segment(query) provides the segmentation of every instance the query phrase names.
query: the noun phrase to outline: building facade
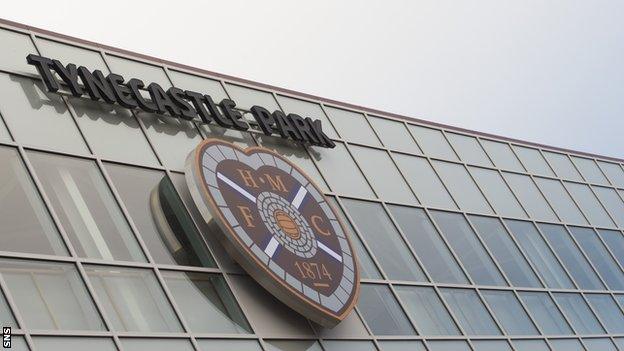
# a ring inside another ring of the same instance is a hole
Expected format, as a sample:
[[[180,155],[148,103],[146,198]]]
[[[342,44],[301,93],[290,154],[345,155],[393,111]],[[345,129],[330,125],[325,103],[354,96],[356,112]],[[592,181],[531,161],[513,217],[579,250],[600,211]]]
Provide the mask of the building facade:
[[[0,30],[0,237],[0,324],[11,329],[11,349],[21,350],[231,350],[326,350],[533,351],[624,350],[624,161],[477,133],[366,109],[212,73],[4,21]],[[362,290],[355,310],[335,328],[321,328],[290,309],[260,287],[227,254],[193,204],[184,179],[184,163],[189,152],[205,138],[219,138],[243,147],[260,146],[276,151],[303,169],[325,192],[343,216],[360,265]],[[253,105],[321,120],[326,134],[335,142],[336,148],[307,146],[261,133],[255,125],[245,132],[140,111],[47,92],[36,69],[25,61],[28,54],[37,54],[159,84],[206,92],[216,99],[231,98],[245,117]],[[201,248],[178,240],[166,240],[153,214],[154,192],[170,206],[161,206],[174,232],[204,237]]]

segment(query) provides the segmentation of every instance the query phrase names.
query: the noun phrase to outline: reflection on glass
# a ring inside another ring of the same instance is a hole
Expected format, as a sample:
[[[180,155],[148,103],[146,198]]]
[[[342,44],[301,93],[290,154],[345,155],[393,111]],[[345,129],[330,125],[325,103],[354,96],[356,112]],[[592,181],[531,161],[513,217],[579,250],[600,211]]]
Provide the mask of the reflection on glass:
[[[586,351],[578,339],[553,339],[549,340],[552,350],[553,351]]]
[[[491,214],[492,212],[491,208],[463,165],[439,161],[433,161],[433,165],[449,190],[456,202],[462,210],[471,212]]]
[[[591,183],[604,184],[608,184],[607,180],[598,167],[594,161],[589,159],[573,156],[571,158],[574,163],[581,173],[585,180]]]
[[[528,213],[530,217],[539,220],[556,221],[557,217],[533,181],[528,176],[512,173],[502,173],[505,179]]]
[[[169,68],[168,73],[175,86],[184,90],[190,90],[204,94],[210,95],[215,102],[219,102],[223,99],[228,98],[228,97],[224,89],[221,85],[219,81],[173,70]]]
[[[398,286],[396,289],[400,299],[402,300],[407,312],[415,323],[419,333],[423,335],[460,335],[459,331],[434,289],[429,287],[416,287]]]
[[[13,335],[12,337],[11,344],[11,351],[28,351],[30,350],[23,336],[17,336]]]
[[[426,351],[424,344],[420,341],[410,340],[412,341],[402,340],[378,340],[379,351],[405,351],[407,350],[412,351]]]
[[[358,306],[360,312],[373,333],[377,335],[411,335],[415,334],[413,328],[388,287],[385,285],[362,284],[360,292],[360,296]]]
[[[624,238],[621,232],[612,230],[598,230],[599,235],[608,247],[620,264],[620,265],[624,266]]]
[[[622,188],[624,188],[624,171],[620,165],[608,162],[598,161],[599,166],[609,179],[610,183],[615,186]]]
[[[501,340],[473,340],[472,344],[475,351],[511,351],[509,344],[505,341]]]
[[[457,156],[449,144],[440,130],[427,128],[409,124],[409,129],[426,156],[451,160],[458,160]]]
[[[328,115],[339,134],[345,140],[362,144],[381,146],[379,141],[363,114],[331,107],[324,107]]]
[[[0,273],[7,285],[10,294],[25,323],[24,328],[52,330],[104,330],[104,326],[75,267],[71,264],[51,262],[1,259],[0,264]]]
[[[39,336],[37,337],[33,337],[33,341],[34,345],[37,350],[50,351],[82,350],[97,351],[118,351],[112,339],[108,338],[88,337],[70,337],[48,336]]]
[[[443,297],[451,311],[466,334],[471,335],[497,335],[501,334],[494,321],[474,290],[468,289],[455,289],[445,288],[440,290]]]
[[[617,223],[617,227],[624,228],[624,203],[622,199],[617,194],[616,190],[609,188],[599,187],[595,186],[597,187],[592,187],[595,193],[604,207],[605,207],[613,219]]]
[[[466,163],[485,166],[494,166],[490,160],[479,144],[476,138],[469,136],[452,133],[447,133],[447,137],[454,149],[460,157],[460,159]]]
[[[121,343],[124,351],[173,351],[171,350],[180,351],[195,351],[189,340],[185,339],[173,339],[141,338],[121,338]]]
[[[583,215],[574,203],[572,199],[563,186],[560,181],[551,179],[535,177],[535,181],[543,193],[562,221],[567,223],[582,224],[587,224],[587,222]]]
[[[624,275],[618,266],[616,262],[611,256],[598,237],[594,230],[589,228],[575,227],[569,227],[570,231],[572,235],[609,288],[615,290],[624,290]]]
[[[369,186],[344,144],[340,143],[336,143],[335,149],[329,149],[314,147],[309,148],[311,154],[317,162],[318,167],[333,190],[342,194],[353,195],[363,197],[373,197],[374,195]]]
[[[504,216],[526,218],[527,216],[517,200],[511,192],[508,186],[507,186],[498,172],[493,170],[469,166],[469,169],[471,173],[489,201],[499,215]]]
[[[434,340],[427,343],[429,351],[470,351],[471,349],[465,341],[440,341]]]
[[[523,301],[526,307],[542,332],[542,334],[549,335],[563,335],[573,333],[563,316],[547,293],[541,292],[519,292],[520,297]]]
[[[557,303],[560,307],[563,313],[571,324],[576,333],[581,334],[603,334],[604,330],[600,325],[597,319],[591,311],[586,303],[580,294],[568,293],[555,293],[554,297]]]
[[[225,86],[227,91],[231,97],[237,104],[236,108],[248,110],[254,105],[258,105],[263,107],[272,112],[280,109],[272,94],[266,91],[263,91],[233,84],[226,83]]]
[[[516,351],[550,351],[550,350],[544,340],[512,340],[512,345]]]
[[[168,271],[161,273],[182,315],[191,331],[199,333],[220,333],[231,334],[252,332],[241,310],[221,275],[213,274]]]
[[[221,351],[225,350],[248,351],[262,351],[257,341],[253,340],[227,339],[198,339],[197,342],[201,351]]]
[[[278,94],[277,99],[282,108],[285,113],[294,113],[304,117],[309,117],[314,120],[318,119],[321,120],[322,128],[323,132],[328,136],[333,139],[337,138],[338,136],[330,122],[319,104],[284,96]]]
[[[321,351],[323,350],[320,346],[317,341],[312,340],[300,341],[278,340],[268,340],[266,343],[268,351]]]
[[[37,37],[37,48],[41,51],[42,55],[48,57],[60,60],[64,64],[75,63],[86,67],[90,70],[100,70],[106,75],[109,71],[100,53],[99,52],[76,46]],[[125,77],[129,79],[131,77]]]
[[[507,334],[514,335],[535,335],[539,334],[529,317],[517,299],[513,292],[509,291],[487,290],[481,290],[482,295],[492,312],[500,323]]]
[[[582,181],[582,179],[580,175],[570,160],[567,156],[562,154],[545,151],[542,151],[545,157],[559,177],[561,178]]]
[[[484,139],[481,139],[481,143],[488,154],[493,161],[497,168],[523,172],[524,168],[516,157],[508,144]]]
[[[121,75],[126,79],[135,78],[142,79],[146,87],[152,82],[158,83],[164,89],[166,90],[172,85],[167,77],[163,68],[153,65],[111,55],[106,55],[106,59],[111,68],[111,71]]]
[[[535,149],[530,148],[516,145],[513,145],[513,148],[516,153],[526,169],[530,173],[542,175],[554,176],[554,174],[539,151]]]
[[[592,225],[606,227],[614,227],[615,225],[599,202],[594,194],[587,185],[583,184],[568,182],[564,182],[565,186],[577,203]]]
[[[17,328],[17,324],[4,296],[1,291],[0,293],[0,326],[5,326],[15,328]]]
[[[391,120],[386,118],[382,118],[371,116],[369,116],[369,121],[377,133],[384,145],[389,149],[412,153],[422,154],[422,152],[415,142],[403,122]]]
[[[0,45],[4,48],[1,68],[7,70],[19,72],[17,73],[38,74],[34,66],[28,64],[25,58],[29,54],[37,54],[37,51],[34,46],[29,35],[3,29],[0,29]]]
[[[324,351],[377,351],[377,349],[371,341],[364,341],[342,340],[323,340],[322,342]]]
[[[593,338],[591,339],[583,339],[583,343],[585,344],[587,351],[617,351],[617,350],[611,341],[607,338]]]
[[[624,315],[610,295],[600,294],[587,294],[586,297],[590,305],[609,333],[615,333],[619,334],[624,333]]]

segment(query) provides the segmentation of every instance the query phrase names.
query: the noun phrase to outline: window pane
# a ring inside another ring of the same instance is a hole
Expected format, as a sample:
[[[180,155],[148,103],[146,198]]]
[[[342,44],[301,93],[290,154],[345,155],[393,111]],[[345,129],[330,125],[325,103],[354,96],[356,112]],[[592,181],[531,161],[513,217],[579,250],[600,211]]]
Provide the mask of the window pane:
[[[482,139],[481,138],[481,143],[488,154],[493,161],[497,168],[506,169],[516,171],[525,171],[521,164],[518,160],[508,144]]]
[[[614,227],[614,223],[610,218],[595,196],[587,185],[583,184],[564,182],[565,186],[572,195],[587,217],[589,219],[590,223],[596,226],[609,227]]]
[[[432,129],[409,124],[409,129],[417,142],[425,154],[430,157],[440,158],[458,161],[459,160],[455,153],[440,130]]]
[[[538,150],[517,145],[513,145],[513,148],[516,153],[526,169],[530,173],[542,175],[554,176],[554,174]]]
[[[325,178],[334,192],[364,197],[372,197],[374,196],[368,184],[362,175],[343,143],[337,143],[334,149],[327,149],[315,147],[310,148],[311,153]]]
[[[160,84],[163,89],[168,89],[171,85],[171,84],[162,67],[157,66],[123,58],[107,54],[106,59],[110,66],[112,72],[122,75],[128,80],[131,78],[137,78],[143,80],[146,86],[153,82]]]
[[[414,287],[400,286],[395,289],[416,326],[420,335],[460,335],[460,332],[438,296],[433,288],[425,287]]]
[[[37,51],[28,35],[7,30],[1,29],[0,32],[0,45],[4,48],[1,68],[5,70],[14,71],[18,73],[23,73],[35,75],[37,72],[34,66],[27,63],[26,58],[27,54],[37,54]]]
[[[499,335],[500,332],[494,321],[474,290],[462,289],[453,289],[445,288],[440,290],[441,294],[462,328],[469,335]]]
[[[624,188],[624,171],[620,165],[612,163],[606,162],[598,161],[599,166],[609,179],[610,183],[617,187]]]
[[[156,263],[215,267],[214,261],[202,241],[200,233],[198,233],[175,190],[171,182],[164,172],[114,164],[106,164],[105,168],[110,177],[152,257]],[[155,215],[162,215],[167,219],[164,221],[155,221]]]
[[[52,330],[104,330],[104,326],[74,265],[51,262],[1,259],[0,264],[0,273],[6,282],[9,291],[25,323],[24,328]]]
[[[481,290],[482,295],[492,312],[500,323],[507,334],[512,335],[537,335],[539,334],[532,322],[512,291],[485,290]]]
[[[270,340],[266,341],[267,351],[323,351],[317,341],[311,340],[302,341],[278,340]]]
[[[550,351],[550,350],[545,342],[541,340],[512,340],[512,343],[516,351]]]
[[[386,341],[382,340],[378,341],[378,345],[381,351],[427,351],[423,343],[419,341],[391,340]]]
[[[424,158],[406,155],[405,154],[393,153],[393,156],[396,161],[399,168],[406,178],[409,184],[423,205],[440,208],[453,209],[458,209],[440,180],[427,160]]]
[[[179,322],[167,300],[163,291],[156,279],[152,270],[115,267],[108,268],[104,266],[84,266],[97,295],[100,303],[112,324],[114,330],[121,331],[164,332],[177,332],[182,331]]]
[[[278,95],[277,99],[285,113],[293,113],[298,114],[303,117],[309,117],[314,120],[319,119],[321,122],[323,132],[328,136],[333,139],[337,138],[338,136],[329,120],[319,104],[297,99]]]
[[[272,112],[280,109],[272,94],[268,92],[249,88],[237,85],[226,83],[225,85],[227,91],[231,97],[237,104],[236,108],[246,110],[250,110],[251,106],[257,105],[261,106]]]
[[[506,274],[508,278],[514,286],[533,287],[542,287],[535,274],[499,220],[491,217],[475,216],[469,216],[476,230],[490,250],[501,268]]]
[[[587,351],[617,351],[617,350],[613,344],[610,340],[611,339],[603,338],[598,338],[596,339],[583,339],[583,343],[585,344]]]
[[[352,218],[356,227],[370,248],[380,264],[383,271],[387,274],[389,279],[404,280],[427,281],[418,264],[408,249],[386,213],[380,204],[356,200],[344,199],[343,202]]]
[[[373,333],[377,335],[411,335],[415,334],[413,328],[388,287],[384,285],[378,285],[362,284],[359,297],[358,308],[364,319],[367,323]]]
[[[538,185],[563,222],[578,224],[587,224],[587,222],[580,211],[573,202],[570,196],[559,181],[555,180],[535,177],[535,180]]]
[[[465,341],[429,341],[427,344],[429,351],[470,351],[471,349]]]
[[[523,218],[527,217],[517,200],[507,186],[498,172],[493,170],[474,167],[469,167],[469,169],[479,186],[483,191],[490,202],[498,214],[502,216],[518,217]]]
[[[554,297],[557,303],[577,334],[603,334],[604,330],[580,294],[568,293],[554,293]]]
[[[0,238],[0,250],[8,251],[63,255],[68,254],[58,232],[51,219],[47,210],[44,206],[40,197],[16,150],[8,147],[0,147],[0,190],[0,222],[3,226]]]
[[[198,127],[201,133],[205,139],[212,138],[216,138],[220,139],[224,141],[230,142],[244,149],[253,146],[258,146],[254,140],[249,132],[232,129],[225,128],[215,124],[205,124],[199,123]],[[280,138],[279,140],[287,141]]]
[[[44,336],[32,337],[34,345],[37,350],[48,351],[84,350],[95,351],[116,351],[117,349],[112,339],[107,338],[87,337],[74,337]]]
[[[617,290],[624,290],[624,275],[615,261],[601,242],[596,233],[591,228],[570,227],[570,231],[572,235],[593,265],[610,289]]]
[[[530,177],[523,175],[508,173],[502,173],[505,179],[528,213],[530,217],[538,220],[557,221],[555,214],[539,190]]]
[[[577,339],[553,339],[549,340],[552,350],[553,351],[585,351],[585,349]]]
[[[92,161],[37,152],[30,152],[28,156],[32,163],[54,208],[78,255],[82,257],[99,258],[110,260],[145,261],[143,254],[134,236],[96,164]]]
[[[571,158],[574,163],[581,173],[582,175],[588,182],[600,184],[608,184],[608,182],[594,161],[589,159],[572,156]]]
[[[618,338],[614,338],[615,343],[620,351],[624,350],[624,338],[620,337]]]
[[[381,144],[374,133],[373,130],[366,120],[363,114],[331,107],[326,107],[325,109],[337,131],[345,140],[362,144],[377,146],[381,146]]]
[[[563,316],[547,293],[539,292],[519,292],[520,297],[536,323],[544,335],[554,335],[571,334],[572,331],[565,320]]]
[[[431,277],[435,282],[463,284],[467,284],[468,281],[455,259],[424,211],[423,209],[401,206],[389,206],[391,214],[395,219],[409,242]]]
[[[17,322],[15,321],[14,317],[2,292],[0,292],[0,327],[7,327],[18,328]]]
[[[591,294],[587,294],[586,297],[589,303],[609,333],[615,333],[619,334],[624,333],[624,315],[613,299],[609,295]]]
[[[608,211],[611,216],[615,221],[620,228],[624,228],[624,203],[615,190],[610,188],[596,187],[592,187],[597,196],[602,204]]]
[[[403,122],[377,117],[369,116],[369,120],[376,131],[378,136],[386,147],[390,149],[412,153],[422,154],[422,152],[413,139]]]
[[[219,81],[173,70],[169,69],[168,73],[175,86],[184,90],[191,90],[203,94],[210,95],[214,101],[218,103],[223,99],[228,98],[228,97],[224,89],[221,85]]]
[[[598,277],[583,256],[580,251],[573,242],[565,228],[559,225],[545,224],[540,224],[539,226],[548,241],[560,258],[563,263],[579,286],[584,289],[594,289],[598,290],[604,288]]]
[[[561,178],[582,181],[582,178],[570,160],[566,155],[544,151],[543,153],[545,157],[550,164],[557,175]]]
[[[506,350],[512,351],[509,345],[506,341],[500,340],[472,340],[472,344],[475,351],[508,351]]]
[[[609,248],[610,250],[621,265],[624,266],[624,238],[621,232],[617,231],[609,230],[598,230],[599,235]]]
[[[77,122],[95,154],[103,158],[153,166],[159,164],[148,142],[135,117],[127,110],[118,106],[105,104],[85,99],[69,98],[69,102],[73,107],[77,118]]]
[[[325,351],[377,351],[377,349],[371,341],[354,341],[332,340],[322,340],[323,347]],[[297,351],[302,349],[292,350]]]
[[[12,336],[11,345],[11,350],[14,351],[28,351],[30,350],[23,336],[14,336],[16,335]]]
[[[505,222],[528,258],[533,264],[536,270],[548,287],[553,288],[573,288],[573,284],[564,270],[559,263],[556,258],[532,223],[515,220],[506,220]]]
[[[485,166],[494,166],[479,144],[476,138],[464,135],[452,133],[447,133],[448,140],[460,157],[460,159],[466,163]]]
[[[436,170],[458,204],[461,209],[466,211],[491,214],[493,212],[480,191],[477,187],[467,171],[462,165],[439,161],[433,161],[433,165]]]
[[[42,82],[27,78],[0,73],[0,90],[3,94],[3,98],[0,102],[0,111],[5,122],[12,132],[15,139],[19,142],[40,147],[51,148],[62,151],[85,154],[89,153],[83,139],[78,130],[62,99],[56,94],[48,93]]]
[[[434,220],[444,235],[466,270],[476,284],[485,285],[507,285],[488,254],[465,219],[461,214],[437,211],[431,213]]]
[[[387,201],[411,204],[416,202],[415,198],[386,151],[358,146],[351,146],[350,148],[354,157],[373,187],[380,199]]]
[[[147,350],[152,351],[194,351],[194,349],[189,341],[185,339],[177,339],[135,338],[121,338],[121,343],[124,351],[143,351]]]
[[[227,334],[246,333],[252,333],[251,329],[235,299],[222,276],[217,274],[211,274],[169,271],[161,273],[185,321],[192,332],[203,333],[223,333]]]
[[[248,340],[226,339],[198,339],[197,342],[201,351],[221,351],[231,349],[229,350],[244,351],[263,351],[256,340]]]
[[[91,70],[100,70],[106,75],[109,71],[101,55],[98,51],[91,50],[76,46],[75,46],[38,37],[36,40],[38,49],[40,50],[42,55],[48,57],[60,60],[65,65],[70,63],[74,63],[79,66],[84,66]],[[26,55],[22,59],[26,64],[25,57]],[[125,77],[129,79],[132,77]]]

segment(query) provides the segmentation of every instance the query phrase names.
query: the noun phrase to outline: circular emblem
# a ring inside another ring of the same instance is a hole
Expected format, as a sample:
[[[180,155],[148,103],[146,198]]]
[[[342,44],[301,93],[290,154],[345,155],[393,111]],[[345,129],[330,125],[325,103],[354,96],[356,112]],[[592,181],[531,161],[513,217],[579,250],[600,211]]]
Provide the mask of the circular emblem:
[[[281,156],[267,149],[255,147],[244,150],[230,143],[210,138],[202,143],[188,156],[186,168],[186,180],[193,198],[207,223],[214,220],[219,227],[227,250],[250,275],[277,298],[308,318],[324,326],[332,327],[346,317],[356,303],[359,290],[359,274],[353,250],[343,225],[333,208],[319,189],[300,169]]]

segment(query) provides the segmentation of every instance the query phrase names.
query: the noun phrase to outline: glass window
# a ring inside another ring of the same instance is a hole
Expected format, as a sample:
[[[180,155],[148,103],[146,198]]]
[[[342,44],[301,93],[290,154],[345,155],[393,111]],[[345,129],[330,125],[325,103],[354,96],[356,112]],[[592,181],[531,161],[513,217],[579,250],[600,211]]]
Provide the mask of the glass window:
[[[0,116],[0,140],[5,141],[11,141],[13,140],[9,134],[9,133],[3,120],[2,119],[1,114]]]
[[[582,181],[582,178],[570,160],[567,155],[545,151],[542,151],[545,157],[552,167],[553,169],[560,178]]]
[[[92,161],[31,151],[28,155],[49,198],[78,255],[82,257],[100,258],[108,260],[145,261],[143,254],[134,236],[96,164]]]
[[[624,188],[624,171],[620,165],[608,162],[598,161],[598,164],[602,170],[606,175],[608,177],[611,184],[617,187]]]
[[[203,244],[201,236],[193,224],[171,182],[164,172],[114,164],[106,164],[105,167],[125,206],[155,263],[215,267],[214,262],[210,254]],[[162,215],[166,217],[165,221],[154,219]]]
[[[84,350],[95,351],[116,351],[117,349],[112,339],[108,338],[94,337],[71,337],[49,336],[32,337],[34,345],[37,350],[48,351]]]
[[[476,351],[511,351],[509,344],[505,341],[501,340],[472,340],[473,349]]]
[[[77,122],[94,153],[103,158],[138,164],[151,165],[160,165],[154,153],[136,119],[129,111],[118,106],[105,104],[85,99],[69,98],[70,103],[74,108]]]
[[[103,330],[104,326],[74,265],[47,261],[16,260],[2,259],[0,263],[0,273],[5,281],[11,296],[25,324],[24,328],[51,330]]]
[[[523,175],[511,173],[502,173],[505,179],[530,216],[532,218],[540,220],[553,221],[557,221],[555,214],[546,201],[544,197],[530,177]]]
[[[152,351],[169,351],[173,350],[178,351],[195,351],[189,340],[185,339],[173,339],[143,338],[121,338],[121,344],[124,351],[143,351],[147,350]]]
[[[447,133],[447,137],[454,149],[460,157],[460,159],[466,163],[485,166],[494,166],[481,147],[476,138],[469,136],[452,133]]]
[[[380,142],[363,114],[351,111],[330,107],[325,107],[325,110],[336,129],[343,139],[349,141],[367,145],[381,146]]]
[[[524,303],[529,312],[532,316],[534,321],[537,323],[543,334],[548,335],[556,335],[571,334],[572,331],[559,310],[547,293],[543,292],[519,292],[520,297]]]
[[[14,351],[28,351],[30,350],[23,336],[17,336],[13,335],[12,337],[11,344],[11,350]]]
[[[406,309],[409,315],[416,325],[418,332],[422,335],[460,335],[460,332],[447,310],[433,288],[427,287],[419,287],[397,286],[396,290]]]
[[[604,246],[592,228],[570,227],[570,232],[588,258],[610,289],[617,290],[624,290],[624,275],[618,266],[616,261],[612,258],[608,251]]]
[[[541,230],[546,238],[560,258],[565,267],[566,267],[580,288],[585,289],[594,289],[598,290],[604,288],[598,277],[584,257],[581,252],[571,239],[566,229],[562,226],[550,224],[538,224]]]
[[[0,89],[3,94],[3,98],[0,102],[0,111],[5,122],[12,132],[15,139],[20,142],[31,145],[76,153],[88,154],[89,152],[77,127],[60,96],[47,92],[41,81],[0,73]]]
[[[456,289],[444,288],[439,291],[459,323],[467,335],[499,335],[500,332],[494,321],[474,290],[468,289]]]
[[[454,340],[448,341],[436,340],[428,341],[427,344],[429,351],[470,351],[471,349],[465,341],[460,341]]]
[[[617,351],[617,350],[611,341],[607,338],[597,338],[593,339],[583,339],[583,343],[584,343],[587,350],[588,351]]]
[[[339,324],[332,328],[323,327],[315,323],[311,324],[316,331],[318,336],[324,339],[341,338],[368,338],[370,335],[363,323],[358,313],[352,312],[342,320]]]
[[[539,151],[535,149],[516,145],[513,145],[513,148],[521,162],[529,173],[537,174],[541,175],[554,176],[554,174]]]
[[[570,156],[572,160],[583,176],[587,181],[591,183],[604,184],[608,184],[607,180],[596,164],[593,160],[574,156]]]
[[[553,351],[586,351],[578,339],[553,339],[549,340],[552,350]]]
[[[3,166],[0,170],[0,220],[3,226],[0,238],[0,249],[4,251],[24,252],[46,254],[67,255],[67,252],[58,232],[51,219],[47,210],[44,206],[40,197],[16,150],[8,147],[0,147],[0,162]]]
[[[504,216],[526,218],[526,214],[498,172],[493,170],[475,167],[469,167],[469,169],[479,186],[483,191],[491,204],[499,215]]]
[[[249,132],[248,132],[225,128],[213,123],[211,124],[207,124],[199,123],[198,128],[205,139],[212,138],[217,138],[234,144],[244,149],[252,146],[256,146],[256,143]],[[295,142],[279,138],[274,138],[283,141],[288,141],[290,145],[297,144]],[[301,145],[296,147],[301,151]],[[261,134],[255,134],[258,135],[265,135]]]
[[[561,219],[563,222],[578,224],[587,224],[587,222],[578,208],[573,202],[572,199],[563,186],[559,181],[550,179],[536,177],[535,180],[537,184],[540,188]]]
[[[475,228],[504,272],[506,273],[507,277],[514,286],[535,287],[541,287],[539,280],[499,220],[491,217],[475,216],[469,216],[469,217]]]
[[[256,340],[225,339],[198,339],[197,342],[201,351],[221,351],[231,349],[229,350],[244,351],[263,351],[259,344]]]
[[[343,143],[336,143],[336,147],[332,149],[328,149],[313,147],[309,149],[312,156],[317,162],[317,164],[332,190],[342,194],[347,194],[364,197],[372,197],[374,196],[368,184]]]
[[[5,298],[0,290],[0,327],[8,327],[17,328],[18,326],[11,311]]]
[[[433,165],[455,200],[462,210],[473,212],[490,214],[492,212],[490,207],[463,165],[439,161],[433,161]]]
[[[334,340],[323,340],[322,344],[325,351],[376,351],[377,349],[372,342],[368,341],[356,341]],[[293,351],[297,351],[302,349],[293,350]]]
[[[224,334],[251,333],[251,329],[235,299],[222,276],[217,274],[211,274],[167,271],[162,274],[168,288],[190,330],[199,333],[220,333]]]
[[[393,206],[389,206],[392,215],[401,229],[417,255],[434,281],[444,283],[468,284],[468,281],[451,252],[444,242],[442,238],[431,222],[423,209],[403,206]]]
[[[127,80],[133,78],[137,78],[142,80],[146,86],[153,82],[157,83],[165,90],[172,86],[163,68],[158,66],[110,55],[106,55],[106,60],[110,67],[112,72],[122,75]]]
[[[624,237],[622,237],[622,233],[618,231],[608,230],[598,230],[599,235],[613,254],[620,264],[620,265],[624,266]]]
[[[485,150],[496,166],[498,168],[510,170],[523,172],[524,168],[523,167],[513,152],[508,144],[484,139],[481,139],[481,143]]]
[[[427,351],[424,345],[422,342],[413,340],[409,341],[405,340],[381,340],[377,342],[381,351]]]
[[[422,152],[409,133],[404,123],[402,122],[380,117],[369,116],[369,121],[376,131],[383,144],[390,149],[411,153],[423,154]]]
[[[385,285],[380,285],[362,284],[361,287],[358,308],[364,319],[373,333],[377,335],[411,335],[415,334],[414,330],[389,288]]]
[[[342,199],[348,212],[353,220],[356,227],[366,242],[388,277],[389,279],[404,280],[426,281],[424,274],[397,231],[382,206],[376,203],[347,199]]]
[[[275,99],[271,93],[237,85],[226,83],[226,89],[230,96],[237,104],[236,108],[246,110],[250,110],[251,106],[257,105],[261,106],[272,112],[280,109]]]
[[[539,334],[537,330],[512,291],[487,290],[481,290],[482,295],[494,315],[501,324],[506,333],[510,335],[535,335]]]
[[[0,44],[4,48],[1,68],[5,70],[14,71],[18,73],[37,74],[36,68],[32,65],[29,65],[26,60],[26,56],[29,54],[36,54],[38,53],[33,44],[30,37],[26,34],[0,29]]]
[[[596,197],[587,185],[578,183],[564,182],[565,186],[572,195],[587,217],[589,219],[590,223],[596,226],[609,227],[614,227],[614,223],[599,202]]]
[[[572,282],[540,234],[532,223],[516,220],[506,220],[505,222],[518,243],[521,247],[547,286],[551,288],[573,288]]]
[[[570,293],[553,293],[555,300],[570,323],[577,334],[602,334],[605,332],[585,301],[580,294]]]
[[[416,203],[415,198],[386,151],[358,146],[350,146],[352,152],[354,157],[380,198],[386,201],[405,203]]]
[[[590,305],[609,333],[614,333],[619,334],[624,333],[624,315],[610,295],[602,294],[587,294],[586,297]]]
[[[622,337],[618,337],[620,338],[615,338],[613,339],[615,343],[620,351],[624,350],[624,338]]]
[[[434,220],[447,240],[472,279],[476,284],[485,285],[507,285],[502,276],[497,269],[493,261],[480,242],[466,220],[461,214],[437,211],[431,213]]]
[[[277,99],[285,113],[294,113],[304,117],[309,117],[314,120],[318,119],[321,120],[323,132],[328,136],[333,139],[337,138],[338,136],[329,120],[320,105],[316,103],[306,101],[284,96],[277,95]]]
[[[618,227],[624,228],[624,203],[615,190],[610,188],[600,187],[594,186],[593,189],[596,195],[607,210],[613,219],[617,224]]]
[[[512,345],[516,351],[550,351],[546,343],[542,340],[512,340]]]
[[[92,284],[101,305],[112,324],[114,330],[121,331],[164,332],[178,332],[182,331],[180,324],[152,270],[144,269],[135,269],[118,267],[94,266],[85,266],[85,270]]]
[[[425,154],[430,157],[446,159],[457,161],[459,160],[455,153],[440,130],[427,128],[409,124],[409,129],[417,142]]]
[[[322,351],[322,349],[316,340],[267,340],[266,345],[267,351]]]
[[[399,168],[405,177],[418,198],[423,205],[440,208],[453,209],[457,209],[457,207],[440,180],[429,163],[425,158],[396,153],[393,153],[393,156],[396,161]]]
[[[224,88],[221,85],[219,81],[191,74],[181,72],[169,69],[168,72],[174,86],[184,90],[189,90],[204,94],[210,95],[215,102],[217,103],[224,99],[228,98]]]
[[[100,53],[97,51],[86,49],[82,47],[75,46],[38,37],[36,38],[37,45],[43,56],[44,56],[59,60],[65,65],[73,63],[79,66],[84,66],[91,70],[100,70],[106,75],[109,71]],[[25,54],[23,59],[25,63]],[[129,79],[132,77],[127,77],[125,78]]]

